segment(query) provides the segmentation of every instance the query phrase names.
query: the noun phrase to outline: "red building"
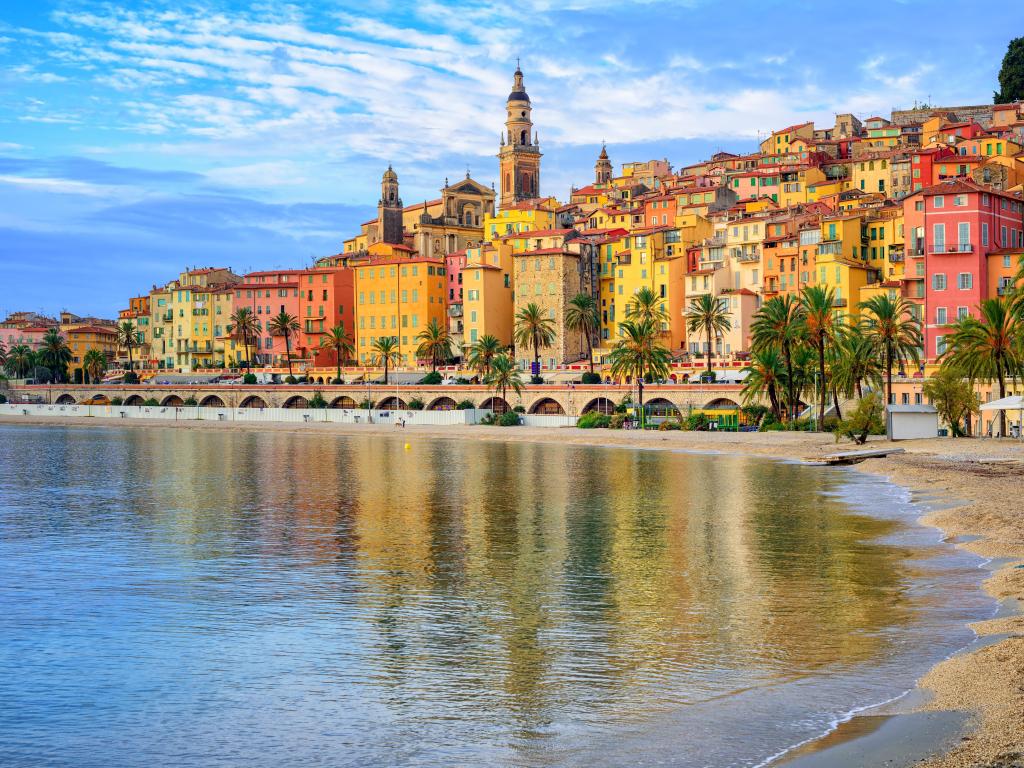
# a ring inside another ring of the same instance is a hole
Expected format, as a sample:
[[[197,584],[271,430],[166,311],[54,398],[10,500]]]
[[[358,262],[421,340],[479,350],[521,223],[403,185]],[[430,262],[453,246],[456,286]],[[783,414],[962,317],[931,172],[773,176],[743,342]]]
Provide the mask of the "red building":
[[[938,162],[955,155],[954,150],[947,146],[937,146],[918,150],[911,153],[911,190],[919,191],[937,182],[935,178]]]
[[[931,362],[944,352],[948,326],[967,315],[977,315],[977,306],[983,299],[992,298],[988,270],[988,253],[1024,244],[1024,216],[1021,198],[1016,195],[995,190],[965,179],[958,179],[930,186],[912,194],[903,202],[907,248],[907,271],[916,270],[923,259],[926,284],[923,313],[925,344],[924,357]]]

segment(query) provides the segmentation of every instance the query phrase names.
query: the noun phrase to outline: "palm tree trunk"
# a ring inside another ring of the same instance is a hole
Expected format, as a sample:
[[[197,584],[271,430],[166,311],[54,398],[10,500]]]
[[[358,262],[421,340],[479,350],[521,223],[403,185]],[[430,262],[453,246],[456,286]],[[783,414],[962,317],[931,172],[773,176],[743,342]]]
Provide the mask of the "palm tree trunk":
[[[339,348],[336,352],[336,380],[340,382],[341,380],[341,351]]]
[[[774,381],[770,381],[767,389],[770,403],[773,415],[777,419],[781,419],[781,411],[778,400],[778,396]]]
[[[855,387],[858,399],[863,399],[862,383],[860,378],[855,379]]]
[[[712,372],[712,358],[713,352],[712,327],[709,323],[706,327],[707,338],[708,342],[708,348],[707,369],[709,380]]]
[[[795,419],[796,404],[794,394],[794,387],[793,370],[790,346],[787,340],[783,345],[783,351],[786,362],[787,374],[787,398],[788,396],[787,410],[790,422]]]
[[[644,375],[641,369],[638,379],[638,392],[640,424],[642,429],[645,424],[643,402],[643,395]]]
[[[887,382],[886,405],[892,404],[892,368],[893,360],[891,343],[886,343],[886,368]]]
[[[129,372],[133,371],[132,344],[129,342],[127,346],[128,351],[129,363]]]
[[[389,361],[387,356],[385,356],[383,361],[384,365],[384,385],[387,386],[388,382],[388,377]]]
[[[820,338],[817,345],[820,381],[819,393],[818,424],[818,429],[821,430],[824,421],[826,394],[825,366],[824,343],[824,338]]]
[[[587,345],[590,373],[593,374],[594,372],[593,349],[593,345],[591,337],[588,332],[587,339]]]
[[[996,369],[999,386],[1000,399],[1006,397],[1006,392],[1005,379],[1003,365],[1001,358],[997,358],[996,363]],[[1005,410],[999,410],[999,419],[1000,437],[1006,437],[1006,414]]]
[[[286,359],[288,366],[289,377],[293,377],[292,370],[292,362],[290,356],[290,345],[289,334],[286,328],[284,334],[286,346]]]
[[[834,407],[835,407],[837,419],[842,420],[842,415],[840,405],[838,398],[838,393],[836,387],[833,386],[831,389]]]

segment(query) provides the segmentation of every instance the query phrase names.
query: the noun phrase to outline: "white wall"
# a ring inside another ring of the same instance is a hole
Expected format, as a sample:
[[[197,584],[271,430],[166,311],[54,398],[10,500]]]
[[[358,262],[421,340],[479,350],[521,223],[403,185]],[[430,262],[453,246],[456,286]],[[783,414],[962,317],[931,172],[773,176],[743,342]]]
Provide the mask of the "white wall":
[[[314,422],[395,424],[402,418],[409,425],[442,425],[475,424],[490,411],[475,409],[440,411],[389,411],[357,409],[286,409],[280,408],[248,409],[193,407],[46,405],[6,404],[0,406],[0,416],[86,417],[113,419],[197,420],[253,422],[310,423]]]
[[[889,412],[887,430],[889,439],[894,440],[928,439],[938,437],[938,413]]]

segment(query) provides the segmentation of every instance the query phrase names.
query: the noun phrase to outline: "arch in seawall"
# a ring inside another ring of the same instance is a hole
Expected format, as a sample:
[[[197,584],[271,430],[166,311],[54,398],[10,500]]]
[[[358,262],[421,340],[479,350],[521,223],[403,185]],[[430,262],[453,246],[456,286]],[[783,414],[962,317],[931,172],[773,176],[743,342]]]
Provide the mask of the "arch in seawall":
[[[282,407],[288,409],[301,409],[308,408],[308,399],[301,395],[295,395],[285,400]]]
[[[181,407],[185,404],[183,400],[178,394],[170,394],[161,401],[161,407]]]
[[[457,403],[453,398],[446,396],[442,396],[435,399],[427,406],[427,410],[438,411],[446,411],[455,410]]]
[[[225,407],[224,401],[217,395],[210,394],[202,399],[199,404],[202,407],[216,407],[221,408]]]
[[[403,410],[407,408],[407,404],[404,400],[397,396],[392,395],[381,400],[377,405],[377,410]]]
[[[239,406],[241,408],[267,408],[268,406],[266,402],[259,396],[255,395],[251,395],[242,400]]]
[[[562,405],[556,400],[550,397],[544,397],[532,404],[529,410],[529,414],[542,415],[565,415],[565,411]]]
[[[598,413],[608,415],[614,413],[616,405],[611,399],[602,396],[593,399],[584,406],[580,413],[582,414],[591,413]]]
[[[360,406],[353,398],[347,395],[343,395],[336,398],[330,402],[329,407],[339,409],[356,409]]]

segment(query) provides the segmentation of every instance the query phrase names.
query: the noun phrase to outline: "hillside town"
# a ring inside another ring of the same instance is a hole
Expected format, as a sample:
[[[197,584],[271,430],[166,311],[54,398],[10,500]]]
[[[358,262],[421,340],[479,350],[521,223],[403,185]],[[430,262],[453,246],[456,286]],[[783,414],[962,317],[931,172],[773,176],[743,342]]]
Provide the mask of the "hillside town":
[[[523,72],[517,67],[505,108],[505,123],[498,146],[498,189],[469,177],[444,180],[435,199],[404,204],[398,174],[390,165],[383,173],[376,216],[310,267],[238,274],[223,266],[183,269],[175,279],[128,299],[117,320],[14,313],[0,327],[3,347],[37,349],[50,328],[58,328],[71,343],[70,377],[88,379],[86,357],[95,349],[115,371],[131,368],[144,380],[162,371],[195,372],[257,367],[332,380],[335,366],[367,370],[386,361],[399,370],[436,369],[438,362],[464,366],[482,340],[512,350],[520,369],[555,382],[589,370],[610,381],[609,360],[635,297],[653,295],[660,343],[668,350],[671,380],[681,381],[704,368],[742,368],[750,358],[754,323],[762,306],[773,297],[798,297],[808,286],[826,288],[837,317],[853,326],[872,297],[901,298],[921,330],[921,348],[903,377],[919,376],[942,358],[952,324],[978,313],[981,301],[1006,295],[1018,280],[1024,245],[1024,104],[923,106],[864,119],[839,113],[831,125],[797,124],[773,130],[750,154],[717,153],[704,161],[676,168],[667,160],[629,161],[616,170],[607,147],[595,148],[594,178],[569,192],[567,201],[543,192],[541,147]],[[541,315],[547,330],[541,343],[523,343],[516,329],[530,313]],[[712,333],[694,319],[693,310],[709,297],[718,308]],[[424,360],[422,340],[432,335],[445,337],[448,354]],[[576,306],[594,317],[582,323]]]

